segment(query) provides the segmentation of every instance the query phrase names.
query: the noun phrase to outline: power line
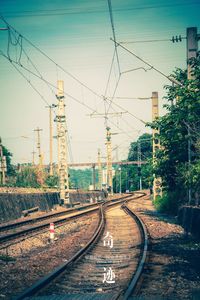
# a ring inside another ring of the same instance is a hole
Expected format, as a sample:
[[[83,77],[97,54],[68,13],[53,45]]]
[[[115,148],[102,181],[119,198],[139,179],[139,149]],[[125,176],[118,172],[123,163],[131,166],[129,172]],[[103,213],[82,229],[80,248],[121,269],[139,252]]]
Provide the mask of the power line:
[[[85,10],[78,8],[77,10],[75,7],[73,11],[71,8],[71,12],[69,9],[61,8],[63,9],[55,9],[43,10],[25,11],[21,11],[17,12],[17,11],[13,12],[9,11],[4,11],[4,14],[8,14],[7,17],[13,17],[17,18],[24,17],[35,17],[54,16],[66,15],[79,14],[88,14],[101,13],[105,13],[106,11],[105,9],[101,9]],[[200,5],[199,1],[189,1],[191,2],[183,3],[184,2],[160,5],[139,6],[138,6],[123,8],[117,8],[113,9],[113,11],[118,12],[127,11],[142,10],[157,9],[169,7],[185,6],[192,5]],[[23,14],[25,13],[29,13],[25,15],[15,15],[18,14]]]
[[[168,76],[158,69],[156,68],[152,65],[134,53],[135,52],[130,51],[130,50],[119,43],[115,41],[111,38],[112,41],[122,48],[142,62],[147,65],[152,69],[154,70],[161,75],[166,78],[170,81],[180,86],[181,86],[183,85],[174,78],[169,76]]]
[[[31,82],[30,79],[27,78],[24,74],[24,73],[19,70],[16,66],[16,62],[15,62],[11,60],[5,55],[4,55],[2,51],[0,50],[2,56],[6,58],[17,71],[30,85],[40,97],[43,101],[43,102],[49,106],[50,105],[46,99],[44,97]],[[15,63],[14,65],[13,62]]]
[[[31,82],[14,64],[16,64],[33,75],[41,80],[52,87],[56,89],[57,88],[55,85],[48,81],[40,75],[37,74],[28,69],[24,66],[21,63],[20,66],[17,62],[13,61],[8,57],[1,51],[2,56],[6,58],[21,75],[31,86],[41,98],[48,106],[50,105],[44,97],[35,87]],[[89,106],[83,102],[73,96],[69,94],[64,91],[64,94],[85,107],[93,113],[94,113],[94,109]],[[114,122],[110,121],[114,126],[121,130]],[[113,104],[114,104],[125,111],[127,111],[123,108],[113,102]],[[141,120],[129,112],[128,113],[137,119],[141,121]],[[133,127],[129,125],[128,122],[122,119],[122,120],[132,128]],[[109,101],[111,100],[109,99],[105,99]],[[141,122],[145,123],[144,121]],[[128,135],[129,137],[131,136],[129,135]]]
[[[116,38],[114,24],[112,11],[112,7],[111,0],[108,0],[109,13],[110,17],[111,26],[113,35],[113,38],[115,42],[115,51],[117,60],[119,75],[121,74],[119,60],[118,52],[116,42]]]
[[[57,87],[53,84],[44,78],[42,76],[38,75],[30,70],[26,68],[26,67],[21,64],[20,65],[14,61],[10,60],[8,56],[7,56],[1,51],[2,56],[4,56],[9,62],[13,64],[13,63],[16,64],[25,70],[29,72],[33,75],[41,80],[56,89]],[[83,102],[71,95],[65,92],[64,93],[64,94],[71,98],[75,101],[84,106],[88,109],[93,112],[95,110]],[[25,79],[29,82],[31,80]],[[45,104],[49,105],[48,103]]]
[[[38,47],[36,46],[30,41],[11,26],[3,17],[4,16],[0,16],[0,17],[5,23],[8,27],[9,31],[11,27],[11,29],[16,33],[22,37],[25,40],[33,47],[43,55],[47,58],[53,63],[55,64],[57,68],[59,68],[68,75],[76,81],[82,86],[89,90],[91,92],[99,98],[102,99],[103,97],[103,101],[105,101],[105,97],[104,97],[100,95],[94,91],[89,87],[83,83],[73,75],[67,71],[61,66],[58,64],[43,51]],[[67,94],[69,93],[64,92],[66,95],[70,97],[77,102],[82,105],[86,107],[91,111],[95,112],[95,110],[94,110],[86,104],[82,102],[76,98],[71,95]],[[36,74],[31,71],[26,69],[25,67],[20,64],[20,67],[22,67],[27,71],[31,73],[35,76],[39,78],[50,85],[55,88],[57,88],[57,87],[46,80],[41,76],[36,75]],[[132,114],[133,113],[128,112],[129,114],[138,120],[145,124],[145,122],[141,120]],[[116,106],[125,111],[122,107],[118,105],[113,102],[115,106]],[[6,58],[10,61],[10,57],[7,56],[3,54]],[[111,101],[111,105],[112,103],[112,101],[106,98],[106,102],[107,101]]]
[[[110,68],[109,73],[109,74],[106,85],[105,92],[104,91],[104,96],[105,98],[108,90],[108,88],[111,76],[113,66],[114,62],[115,54],[116,54],[115,49],[113,55]]]
[[[27,42],[44,56],[48,59],[54,64],[56,65],[56,67],[60,69],[69,76],[77,82],[82,86],[89,90],[92,93],[98,97],[102,99],[102,96],[100,95],[84,83],[82,82],[68,71],[63,68],[63,67],[58,64],[49,56],[42,50],[34,44],[28,39],[20,33],[5,20],[3,16],[0,16],[0,18],[4,21],[6,25],[19,35]]]
[[[3,17],[1,17],[3,21],[7,24],[9,31],[11,27],[11,29],[22,38],[24,39],[43,55],[49,59],[49,60],[55,64],[57,68],[59,68],[64,71],[64,72],[70,76],[82,86],[88,89],[89,90],[99,98],[103,99],[101,98],[103,97],[91,89],[83,83],[78,79],[72,75],[72,74],[65,70],[52,59],[45,53],[36,46],[26,38],[24,37],[10,25],[9,24],[7,21],[5,21]],[[10,62],[13,62],[23,68],[27,71],[33,75],[37,77],[43,81],[47,84],[51,86],[56,89],[57,87],[45,79],[43,77],[40,72],[38,72],[37,68],[36,70],[39,75],[35,74],[35,73],[28,69],[20,63],[16,61],[12,61],[11,58],[3,54],[3,52],[1,51],[3,56],[7,58]],[[94,110],[86,104],[82,102],[76,98],[69,94],[65,92],[66,95],[70,97],[74,100],[80,104],[84,106],[91,111],[94,112]],[[111,107],[112,101],[109,99],[107,99],[103,98],[105,105],[105,101],[109,101]],[[131,115],[138,120],[141,121],[141,120],[132,114],[128,112]],[[39,92],[40,97],[44,100],[42,95]],[[29,83],[28,79],[27,78],[26,79]],[[125,112],[124,108],[120,108],[123,109]],[[145,123],[144,121],[141,122]],[[127,124],[129,123],[127,122],[126,122]],[[22,49],[22,44],[21,47]]]
[[[146,43],[161,42],[167,42],[172,41],[173,43],[173,39],[152,39],[150,40],[144,40],[128,41],[120,41],[119,44],[127,44],[142,43]],[[181,39],[186,39],[186,37],[181,37]]]

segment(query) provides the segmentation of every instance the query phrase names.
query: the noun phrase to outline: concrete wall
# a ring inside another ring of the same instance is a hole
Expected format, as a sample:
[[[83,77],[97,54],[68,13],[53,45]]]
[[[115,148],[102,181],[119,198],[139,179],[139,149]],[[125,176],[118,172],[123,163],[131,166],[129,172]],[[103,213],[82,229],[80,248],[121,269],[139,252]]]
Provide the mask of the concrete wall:
[[[22,211],[31,208],[38,206],[40,211],[44,211],[49,212],[55,205],[59,204],[59,194],[55,192],[49,193],[28,193],[24,194],[20,193],[0,193],[0,221],[1,223],[6,221],[13,220],[18,218],[22,216]],[[106,198],[103,192],[75,192],[70,194],[70,199],[72,203],[76,202],[87,203],[96,202],[98,200]]]
[[[182,225],[186,232],[190,233],[196,237],[196,238],[200,239],[200,207],[194,206],[184,206],[180,208],[178,214],[178,220],[181,225]]]

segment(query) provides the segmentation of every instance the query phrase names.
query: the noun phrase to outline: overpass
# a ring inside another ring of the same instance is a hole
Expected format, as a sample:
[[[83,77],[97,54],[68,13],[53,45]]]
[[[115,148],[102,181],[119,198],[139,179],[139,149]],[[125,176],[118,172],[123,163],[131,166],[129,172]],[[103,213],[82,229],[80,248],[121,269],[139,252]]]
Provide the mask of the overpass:
[[[72,168],[75,167],[98,167],[98,163],[96,162],[87,162],[83,163],[69,163],[68,166]],[[114,161],[113,163],[112,161],[112,165],[132,165],[145,164],[148,162],[144,161],[117,161],[119,162]],[[101,164],[102,166],[106,166],[107,164],[106,162],[102,162]]]

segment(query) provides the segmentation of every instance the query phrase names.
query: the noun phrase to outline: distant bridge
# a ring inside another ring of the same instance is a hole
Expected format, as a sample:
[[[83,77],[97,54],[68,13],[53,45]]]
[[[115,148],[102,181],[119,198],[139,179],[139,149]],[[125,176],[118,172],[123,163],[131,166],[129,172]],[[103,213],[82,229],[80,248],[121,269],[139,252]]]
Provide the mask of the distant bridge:
[[[87,162],[85,163],[69,163],[68,166],[71,167],[98,167],[98,163],[96,162]],[[142,162],[136,161],[120,161],[116,162],[112,162],[112,165],[132,165],[145,164],[148,162],[144,161],[140,161]],[[101,164],[102,166],[106,166],[107,164],[106,162],[102,162]]]

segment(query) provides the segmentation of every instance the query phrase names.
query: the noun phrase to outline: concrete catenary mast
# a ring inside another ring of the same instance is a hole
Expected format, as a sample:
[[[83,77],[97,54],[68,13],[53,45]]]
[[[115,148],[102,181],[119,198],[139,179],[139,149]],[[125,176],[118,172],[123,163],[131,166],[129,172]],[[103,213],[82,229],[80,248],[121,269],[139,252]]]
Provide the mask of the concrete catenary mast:
[[[58,152],[58,169],[60,188],[60,197],[62,204],[69,207],[70,206],[69,191],[68,160],[67,141],[67,129],[65,112],[64,93],[64,83],[62,80],[58,80],[57,85],[58,90],[57,93],[58,104],[57,105],[57,114],[56,118],[57,126],[57,130]]]
[[[113,194],[113,190],[112,173],[112,153],[111,136],[110,127],[107,126],[106,129],[106,138],[107,154],[107,187],[109,194]]]
[[[101,153],[99,148],[98,150],[98,189],[101,190],[102,190],[102,170],[101,157]]]
[[[153,188],[153,192],[154,200],[155,200],[157,196],[162,196],[162,180],[160,177],[156,177],[154,174]],[[152,92],[152,121],[159,117],[158,100],[158,92]],[[160,142],[157,136],[156,136],[159,132],[159,130],[158,129],[154,129],[152,130],[153,140],[153,164],[155,164],[156,158],[156,152],[159,148],[160,150]]]

